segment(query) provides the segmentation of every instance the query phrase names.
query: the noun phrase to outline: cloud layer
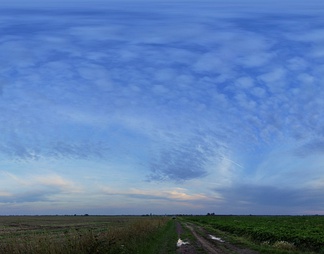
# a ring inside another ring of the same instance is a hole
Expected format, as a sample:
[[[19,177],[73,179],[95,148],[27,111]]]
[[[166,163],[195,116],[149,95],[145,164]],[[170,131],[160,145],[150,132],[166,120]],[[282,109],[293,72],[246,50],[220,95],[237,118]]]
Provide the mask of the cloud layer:
[[[192,195],[203,195],[213,199],[215,192],[225,208],[225,200],[241,200],[242,189],[246,190],[247,200],[263,212],[262,207],[271,206],[280,193],[292,202],[287,202],[292,210],[297,206],[301,213],[320,207],[319,199],[305,200],[307,195],[298,194],[316,192],[316,196],[320,196],[312,174],[322,181],[324,176],[319,169],[322,162],[324,124],[323,111],[324,106],[323,77],[324,56],[321,2],[292,2],[278,3],[282,8],[275,8],[253,1],[243,4],[236,1],[198,3],[194,1],[165,4],[161,2],[116,3],[91,5],[83,3],[76,9],[72,2],[59,5],[53,3],[47,7],[33,3],[25,5],[16,0],[1,11],[0,72],[0,156],[14,164],[2,163],[1,169],[14,175],[22,172],[15,165],[27,170],[35,165],[39,169],[46,160],[63,163],[59,169],[51,168],[50,173],[65,179],[77,174],[75,182],[84,188],[92,188],[94,183],[88,180],[87,170],[77,171],[81,163],[87,161],[95,164],[104,172],[125,172],[127,179],[137,178],[138,183],[133,188],[138,189],[139,185],[156,183],[165,186],[167,193],[178,185],[191,190]],[[31,201],[29,195],[40,201],[48,201],[45,197],[60,194],[62,189],[30,180],[41,188],[31,188],[27,196],[18,193],[28,193],[25,189],[15,193],[4,189],[0,191],[1,203]],[[278,188],[278,179],[285,179],[288,188]],[[211,209],[207,200],[204,207],[200,201],[199,209]],[[288,178],[296,172],[300,174],[308,172],[306,176]],[[129,187],[133,184],[129,179],[119,184]],[[106,174],[107,179],[100,181],[105,186],[112,185]],[[301,188],[296,187],[302,180],[306,185]],[[261,199],[268,200],[266,205]]]

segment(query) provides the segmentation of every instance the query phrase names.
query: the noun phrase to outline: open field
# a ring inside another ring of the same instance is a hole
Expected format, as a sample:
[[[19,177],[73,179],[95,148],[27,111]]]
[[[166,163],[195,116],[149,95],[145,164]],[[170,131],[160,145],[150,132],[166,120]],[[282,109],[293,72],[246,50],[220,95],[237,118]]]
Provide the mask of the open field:
[[[161,247],[167,253],[175,253],[176,232],[174,226],[174,222],[167,217],[149,216],[150,217],[128,216],[22,216],[4,216],[0,218],[0,253],[34,253],[50,254],[62,253],[107,253],[111,254],[134,253],[158,253]]]
[[[235,238],[246,244],[248,244],[261,253],[324,253],[324,216],[190,216],[181,218],[182,223],[193,223],[201,226],[210,232],[214,232],[223,237],[236,241]]]
[[[100,253],[115,254],[173,254],[177,253],[198,254],[234,254],[255,254],[260,253],[275,254],[324,253],[324,216],[179,216],[176,220],[163,216],[1,216],[0,221],[0,253],[25,254],[66,254]],[[176,243],[179,238],[188,243],[176,249]]]

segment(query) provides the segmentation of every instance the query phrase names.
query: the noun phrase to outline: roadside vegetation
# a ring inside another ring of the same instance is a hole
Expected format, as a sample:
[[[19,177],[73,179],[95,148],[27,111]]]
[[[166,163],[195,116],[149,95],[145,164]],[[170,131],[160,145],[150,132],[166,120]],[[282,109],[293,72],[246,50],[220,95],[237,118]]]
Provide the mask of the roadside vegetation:
[[[324,216],[189,216],[187,217],[181,217],[181,221],[194,223],[200,225],[210,232],[230,241],[234,244],[244,244],[256,250],[261,253],[267,253],[271,254],[278,253],[309,253],[324,254]]]
[[[24,216],[20,217],[12,216],[0,217],[0,253],[23,254],[41,254],[67,254],[100,253],[115,254],[132,253],[136,254],[167,253],[175,253],[175,243],[177,238],[174,221],[168,217],[156,216],[143,217],[133,216],[117,216],[115,217],[107,216]]]

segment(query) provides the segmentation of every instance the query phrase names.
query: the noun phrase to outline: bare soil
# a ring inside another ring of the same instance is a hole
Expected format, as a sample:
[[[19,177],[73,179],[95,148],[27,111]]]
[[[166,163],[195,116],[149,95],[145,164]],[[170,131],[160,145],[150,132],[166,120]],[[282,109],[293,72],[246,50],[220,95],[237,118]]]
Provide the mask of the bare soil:
[[[194,242],[189,244],[183,245],[177,249],[177,253],[182,254],[199,254],[203,253],[212,254],[227,254],[232,253],[239,254],[259,254],[256,251],[236,246],[228,242],[221,242],[216,240],[212,240],[209,233],[203,228],[194,224],[187,223],[183,225],[188,228],[191,233],[194,237]],[[177,222],[177,232],[180,239],[184,231],[180,222]]]
[[[197,254],[196,248],[191,244],[187,244],[183,245],[177,249],[177,253],[182,254]],[[178,238],[180,238],[184,231],[181,224],[177,221],[176,223],[176,227],[178,236]]]

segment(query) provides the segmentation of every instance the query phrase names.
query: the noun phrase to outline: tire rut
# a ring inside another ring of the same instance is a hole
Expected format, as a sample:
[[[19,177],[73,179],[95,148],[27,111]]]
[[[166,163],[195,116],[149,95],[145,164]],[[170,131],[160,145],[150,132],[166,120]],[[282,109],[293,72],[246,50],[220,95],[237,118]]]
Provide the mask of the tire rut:
[[[258,252],[249,249],[241,248],[232,244],[228,242],[223,242],[212,240],[209,233],[203,228],[194,224],[190,223],[185,223],[184,226],[189,229],[189,230],[194,237],[199,246],[201,246],[205,252],[205,253],[210,254],[258,254]],[[197,254],[202,252],[198,252],[194,246],[190,244],[191,245],[183,245],[178,249],[177,253],[184,254]],[[177,230],[179,238],[183,230],[181,224],[177,221]]]
[[[197,233],[193,225],[186,224],[186,227],[190,230],[192,234],[197,240],[201,245],[205,251],[209,254],[220,254],[224,253],[223,251],[219,249],[220,248],[214,245],[204,238]]]

